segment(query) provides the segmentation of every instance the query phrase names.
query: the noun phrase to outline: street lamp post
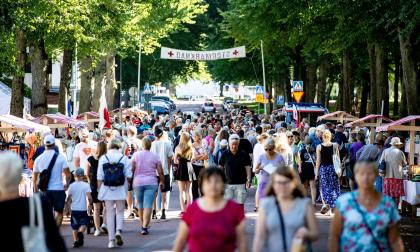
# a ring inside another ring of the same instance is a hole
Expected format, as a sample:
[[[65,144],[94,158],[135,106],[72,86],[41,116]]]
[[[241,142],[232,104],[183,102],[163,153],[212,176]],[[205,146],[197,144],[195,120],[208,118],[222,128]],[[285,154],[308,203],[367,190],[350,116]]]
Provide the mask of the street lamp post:
[[[138,106],[140,109],[140,96],[141,98],[140,89],[141,91],[140,86],[141,75],[140,77],[141,69],[140,71],[141,65],[141,59],[142,41],[142,33],[140,33],[139,47],[138,64],[138,72],[137,89],[138,89],[137,96]]]

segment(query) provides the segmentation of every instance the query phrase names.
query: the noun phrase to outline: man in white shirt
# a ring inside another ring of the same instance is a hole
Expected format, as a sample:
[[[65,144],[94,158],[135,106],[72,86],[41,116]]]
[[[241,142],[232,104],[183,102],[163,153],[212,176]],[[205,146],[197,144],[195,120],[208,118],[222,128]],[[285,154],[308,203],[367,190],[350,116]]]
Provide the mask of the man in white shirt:
[[[165,209],[167,208],[167,201],[168,203],[170,198],[171,184],[171,179],[170,174],[173,154],[171,142],[163,140],[164,131],[159,127],[155,127],[155,130],[154,134],[157,139],[152,143],[150,151],[158,155],[162,164],[165,180],[164,188],[159,188],[158,192],[158,196],[156,200],[157,210],[162,209],[161,219],[166,219]],[[156,218],[156,210],[153,210],[152,218]]]
[[[89,135],[89,131],[86,129],[82,129],[79,135],[81,142],[76,145],[74,150],[73,157],[73,161],[74,167],[75,169],[80,168],[79,167],[84,169],[86,171],[88,161],[87,160],[88,158],[91,154],[91,147],[88,143]]]
[[[49,200],[55,212],[55,216],[58,227],[62,222],[64,208],[66,196],[65,191],[70,180],[71,175],[68,166],[65,156],[57,151],[57,157],[52,168],[50,177],[46,191],[41,193]],[[39,192],[38,185],[38,178],[40,173],[46,169],[47,169],[51,162],[55,153],[56,153],[55,146],[55,139],[53,135],[48,135],[44,138],[44,142],[46,149],[35,161],[34,164],[33,183],[35,192]],[[63,184],[63,173],[65,174],[66,184]]]

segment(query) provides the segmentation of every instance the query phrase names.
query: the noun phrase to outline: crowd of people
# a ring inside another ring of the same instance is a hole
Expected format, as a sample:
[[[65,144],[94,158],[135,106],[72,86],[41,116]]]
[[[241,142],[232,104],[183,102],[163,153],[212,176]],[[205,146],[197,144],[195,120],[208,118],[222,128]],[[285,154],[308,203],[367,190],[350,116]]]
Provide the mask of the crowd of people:
[[[51,133],[43,136],[43,146],[34,160],[32,177],[35,191],[41,193],[47,248],[53,251],[66,251],[64,243],[58,231],[64,216],[70,214],[75,249],[84,245],[84,233],[89,225],[91,216],[94,223],[94,236],[109,235],[108,249],[123,246],[124,218],[139,218],[139,233],[148,236],[152,219],[166,219],[172,189],[177,183],[179,190],[179,208],[181,221],[173,250],[182,252],[186,246],[189,251],[247,251],[244,205],[252,186],[255,190],[255,210],[258,214],[252,250],[257,251],[310,251],[311,244],[320,237],[315,213],[320,205],[320,214],[332,216],[330,251],[404,251],[399,231],[399,198],[404,195],[403,170],[406,160],[401,139],[394,134],[376,134],[374,143],[368,143],[370,131],[362,128],[345,129],[341,124],[335,125],[329,122],[312,128],[306,119],[292,125],[285,122],[285,115],[279,111],[269,115],[256,115],[251,111],[239,110],[235,113],[186,115],[179,111],[171,115],[147,115],[141,119],[135,116],[127,117],[121,122],[115,121],[112,128],[97,132],[80,129],[75,145],[69,144],[70,151],[63,147],[57,148],[57,140]],[[6,228],[1,231],[2,241],[16,240],[16,244],[24,244],[28,236],[21,234],[21,226],[29,226],[32,215],[27,211],[30,200],[19,198],[17,190],[22,166],[18,156],[5,152],[0,154],[0,214],[13,217],[6,220]],[[18,210],[21,218],[9,213]],[[23,251],[23,245],[18,246],[17,251]]]

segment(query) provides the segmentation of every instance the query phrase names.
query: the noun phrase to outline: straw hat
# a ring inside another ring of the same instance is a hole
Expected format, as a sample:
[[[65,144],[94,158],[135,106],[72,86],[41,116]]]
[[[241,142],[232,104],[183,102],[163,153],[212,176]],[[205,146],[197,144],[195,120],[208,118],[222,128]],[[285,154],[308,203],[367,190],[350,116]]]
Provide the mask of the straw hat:
[[[390,144],[393,146],[399,146],[403,145],[403,144],[400,139],[399,137],[393,137],[391,140]]]

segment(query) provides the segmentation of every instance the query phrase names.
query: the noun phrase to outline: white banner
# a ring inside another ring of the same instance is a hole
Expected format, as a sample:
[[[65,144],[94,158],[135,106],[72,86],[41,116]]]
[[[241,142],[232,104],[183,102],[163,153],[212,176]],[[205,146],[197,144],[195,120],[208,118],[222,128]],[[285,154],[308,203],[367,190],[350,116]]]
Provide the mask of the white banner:
[[[161,59],[187,60],[199,60],[204,61],[224,59],[241,58],[246,57],[245,46],[233,48],[219,50],[207,51],[194,51],[174,49],[165,47],[161,47]]]

